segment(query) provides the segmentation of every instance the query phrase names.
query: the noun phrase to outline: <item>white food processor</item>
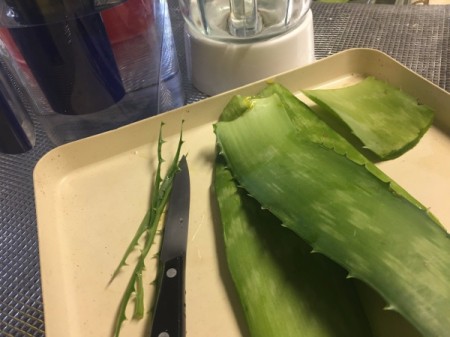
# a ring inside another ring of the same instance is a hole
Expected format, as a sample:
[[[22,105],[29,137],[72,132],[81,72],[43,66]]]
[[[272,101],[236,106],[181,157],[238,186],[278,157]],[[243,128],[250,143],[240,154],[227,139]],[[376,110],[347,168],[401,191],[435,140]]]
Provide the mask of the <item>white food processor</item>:
[[[181,9],[185,20],[186,54],[190,79],[196,88],[207,95],[213,95],[286,71],[305,65],[314,61],[314,49],[313,18],[310,8],[311,0],[179,0]]]

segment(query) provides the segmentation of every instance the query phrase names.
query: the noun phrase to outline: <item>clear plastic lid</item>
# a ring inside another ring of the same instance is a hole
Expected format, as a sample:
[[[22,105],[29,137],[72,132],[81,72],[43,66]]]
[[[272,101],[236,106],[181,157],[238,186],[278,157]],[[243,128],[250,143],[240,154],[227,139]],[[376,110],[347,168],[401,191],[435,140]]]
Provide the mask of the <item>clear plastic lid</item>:
[[[265,39],[282,34],[296,27],[301,23],[305,13],[309,10],[310,6],[311,0],[180,0],[180,6],[186,22],[191,28],[200,32],[204,35],[215,40],[239,42],[250,42]]]

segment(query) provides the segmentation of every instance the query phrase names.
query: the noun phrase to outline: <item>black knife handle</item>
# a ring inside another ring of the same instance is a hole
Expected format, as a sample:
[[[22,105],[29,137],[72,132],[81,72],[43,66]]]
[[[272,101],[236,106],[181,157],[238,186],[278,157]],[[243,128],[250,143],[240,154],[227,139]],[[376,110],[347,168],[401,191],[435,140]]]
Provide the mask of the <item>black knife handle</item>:
[[[160,288],[155,308],[151,332],[151,337],[184,337],[186,332],[185,321],[185,256],[180,256],[167,261],[163,266]]]

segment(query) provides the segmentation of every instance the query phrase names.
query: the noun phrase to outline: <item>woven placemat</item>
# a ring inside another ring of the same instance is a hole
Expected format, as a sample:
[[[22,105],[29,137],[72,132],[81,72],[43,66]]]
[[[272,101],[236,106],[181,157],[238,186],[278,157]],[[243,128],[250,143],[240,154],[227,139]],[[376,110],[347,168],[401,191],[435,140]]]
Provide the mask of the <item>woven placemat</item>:
[[[449,57],[450,49],[448,48],[450,36],[450,6],[444,5],[426,6],[414,5],[404,6],[384,5],[336,4],[314,3],[312,7],[314,16],[315,46],[317,58],[322,58],[349,48],[373,48],[383,51],[409,68],[443,88],[449,91]]]
[[[416,72],[445,89],[449,90],[449,48],[448,50],[450,10],[448,6],[408,6],[313,3],[316,56],[319,59],[346,49],[356,47],[368,47],[378,49],[385,52]],[[35,209],[33,190],[32,171],[38,160],[53,147],[41,129],[38,123],[34,120],[37,131],[36,146],[29,152],[18,155],[8,155],[0,154],[0,336],[45,336],[43,305],[41,293]],[[190,103],[206,97],[193,88],[187,76],[183,35],[183,24],[176,0],[169,0],[172,22],[179,60],[183,75],[183,84],[187,99],[185,103]]]

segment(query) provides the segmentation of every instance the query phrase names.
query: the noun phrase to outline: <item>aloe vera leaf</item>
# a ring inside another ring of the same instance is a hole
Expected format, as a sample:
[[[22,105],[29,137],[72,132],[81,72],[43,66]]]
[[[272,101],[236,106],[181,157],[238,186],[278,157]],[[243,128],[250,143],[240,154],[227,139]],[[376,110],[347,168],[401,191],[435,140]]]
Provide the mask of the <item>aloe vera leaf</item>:
[[[371,336],[369,324],[351,280],[346,279],[346,271],[321,254],[311,254],[311,247],[289,230],[280,226],[280,221],[266,210],[262,210],[260,204],[246,194],[245,190],[238,188],[220,156],[215,163],[214,186],[222,222],[228,267],[237,290],[244,311],[251,335],[255,337],[332,337]]]
[[[356,84],[344,88],[332,89],[304,90],[305,95],[315,102],[326,111],[337,117],[345,123],[356,137],[361,140],[365,147],[373,152],[382,159],[389,159],[399,156],[414,146],[428,129],[432,123],[434,115],[433,110],[427,106],[418,104],[417,100],[399,89],[387,83],[370,76]]]
[[[428,208],[423,205],[383,172],[380,170],[360,152],[354,147],[342,136],[331,128],[325,123],[304,103],[298,99],[284,87],[276,83],[272,83],[265,88],[259,93],[258,97],[266,97],[273,94],[277,94],[286,110],[293,125],[299,132],[298,137],[306,137],[307,141],[314,143],[332,150],[344,156],[358,164],[364,165],[366,169],[380,180],[386,182],[393,193],[400,195],[419,208],[428,212]],[[250,107],[252,102],[247,98],[245,101],[245,106]],[[240,111],[242,114],[244,105],[241,104]],[[442,226],[436,218],[433,218],[435,222]],[[432,213],[427,213],[430,217],[434,217]],[[226,113],[228,116],[229,109]]]
[[[317,139],[316,128],[299,130],[295,128],[278,93],[266,98],[253,99],[249,109],[233,120],[223,119],[215,125],[218,144],[235,178],[253,197],[282,221],[283,225],[291,229],[313,247],[314,251],[322,253],[341,265],[349,272],[349,276],[362,280],[379,292],[388,304],[388,309],[396,310],[425,336],[446,336],[450,328],[450,244],[448,233],[425,209],[401,188],[394,191],[392,187],[397,185],[379,178],[378,175],[385,177],[375,166],[369,168],[350,159],[344,154],[309,139]],[[306,120],[312,112],[302,115]]]

